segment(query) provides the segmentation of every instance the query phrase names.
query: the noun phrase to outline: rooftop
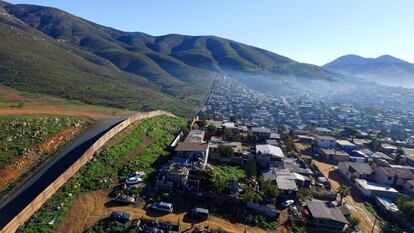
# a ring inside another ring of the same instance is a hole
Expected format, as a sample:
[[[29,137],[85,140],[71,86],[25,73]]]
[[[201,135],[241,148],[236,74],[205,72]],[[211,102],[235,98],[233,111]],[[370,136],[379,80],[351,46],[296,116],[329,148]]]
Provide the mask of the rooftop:
[[[354,146],[356,145],[351,142],[347,140],[336,140],[336,143],[341,146]]]
[[[317,200],[307,201],[307,206],[311,213],[314,218],[325,219],[332,220],[346,224],[348,224],[347,220],[343,214],[338,208],[334,207],[328,207],[327,202]]]
[[[186,142],[179,143],[175,150],[178,152],[183,152],[196,151],[203,152],[207,151],[208,147],[208,143],[204,143],[188,142],[184,141]]]
[[[267,154],[281,158],[284,158],[284,156],[283,152],[280,147],[274,146],[267,144],[263,145],[256,145],[256,154]]]
[[[368,174],[368,175],[372,173],[373,171],[373,170],[370,165],[366,163],[350,162],[341,162],[344,163],[356,171],[360,174]]]
[[[253,129],[252,127],[252,132],[263,133],[271,133],[271,130],[267,128],[263,127],[254,127]]]
[[[398,191],[391,187],[391,186],[383,184],[371,182],[369,182],[363,179],[355,179],[355,182],[363,187],[364,189],[369,190],[383,191],[392,192],[398,193]]]

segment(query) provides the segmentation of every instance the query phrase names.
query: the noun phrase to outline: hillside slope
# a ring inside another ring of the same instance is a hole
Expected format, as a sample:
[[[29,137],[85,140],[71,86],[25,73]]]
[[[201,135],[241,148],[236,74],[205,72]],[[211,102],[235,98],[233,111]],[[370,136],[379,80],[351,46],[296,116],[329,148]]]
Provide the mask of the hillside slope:
[[[22,90],[47,94],[70,99],[76,99],[87,103],[105,105],[121,108],[128,108],[138,110],[147,110],[159,108],[168,109],[183,114],[192,111],[195,106],[161,92],[158,87],[142,77],[121,71],[111,63],[100,57],[86,51],[77,49],[67,45],[61,44],[28,26],[24,23],[8,13],[1,5],[0,7],[0,63],[0,83]]]
[[[350,75],[376,82],[382,84],[392,86],[414,87],[414,64],[405,61],[388,55],[384,55],[377,58],[366,58],[356,55],[345,55],[323,66],[333,71],[341,73],[345,75]]]
[[[305,81],[326,81],[330,82],[338,80],[339,75],[317,66],[299,63],[290,59],[265,50],[243,44],[230,40],[214,36],[189,36],[172,34],[158,37],[138,32],[125,32],[95,24],[55,8],[27,5],[10,5],[5,7],[8,12],[23,21],[28,25],[46,34],[63,44],[67,44],[92,53],[111,62],[121,70],[144,77],[149,81],[160,86],[164,92],[184,98],[182,90],[186,90],[185,96],[199,92],[200,96],[207,94],[206,87],[210,85],[215,73],[219,72],[237,79],[252,87],[263,90],[272,89],[284,82],[296,82],[296,78]]]

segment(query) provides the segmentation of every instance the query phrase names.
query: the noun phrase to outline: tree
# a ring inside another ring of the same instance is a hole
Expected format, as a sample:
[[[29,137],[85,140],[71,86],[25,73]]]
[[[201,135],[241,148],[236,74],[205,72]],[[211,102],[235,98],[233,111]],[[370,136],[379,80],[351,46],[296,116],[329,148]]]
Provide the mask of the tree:
[[[348,218],[349,224],[350,229],[355,230],[358,226],[360,223],[360,219],[356,217],[351,216]]]
[[[261,184],[261,189],[265,194],[265,195],[269,197],[274,198],[278,196],[280,192],[276,184],[272,184],[272,182],[267,180],[262,180],[260,186]]]
[[[399,147],[396,152],[396,156],[394,160],[395,163],[398,164],[400,163],[401,158],[404,154],[404,152],[401,147]]]
[[[207,123],[207,121],[205,120],[201,120],[197,122],[198,125],[200,129],[204,129],[206,127]]]
[[[255,177],[257,174],[257,165],[255,160],[253,159],[251,159],[247,161],[245,168],[246,174],[249,178],[251,177]]]
[[[217,133],[217,129],[213,124],[212,126],[211,124],[207,126],[207,134],[211,136],[211,135],[215,135],[216,131]]]
[[[342,185],[340,185],[340,186],[337,190],[337,191],[340,196],[340,203],[338,204],[342,205],[343,201],[343,198],[347,197],[350,193],[350,188]]]
[[[300,188],[298,192],[298,196],[299,200],[303,201],[307,200],[307,199],[312,197],[312,193],[311,189],[307,188]]]
[[[218,146],[218,150],[221,155],[227,157],[232,157],[234,156],[234,152],[232,147],[227,145],[221,144],[219,145]]]
[[[206,170],[201,171],[200,177],[201,175],[200,183],[201,187],[206,191],[215,192],[215,193],[219,193],[223,192],[226,187],[226,182],[224,178],[219,174],[215,171],[206,169]]]
[[[257,203],[263,200],[260,194],[254,190],[249,186],[247,186],[244,191],[245,192],[241,195],[241,199],[246,202],[253,202]]]

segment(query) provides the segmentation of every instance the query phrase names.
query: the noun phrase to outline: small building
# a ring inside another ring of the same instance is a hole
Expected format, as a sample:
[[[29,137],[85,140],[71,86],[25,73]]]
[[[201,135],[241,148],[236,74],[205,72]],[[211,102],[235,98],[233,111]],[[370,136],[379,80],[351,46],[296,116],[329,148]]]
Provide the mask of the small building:
[[[336,139],[334,137],[330,136],[319,135],[315,137],[317,138],[316,139],[317,145],[319,148],[334,148],[336,144]]]
[[[188,180],[189,170],[186,166],[184,166],[177,164],[166,164],[159,170],[160,174],[157,183],[164,184],[170,182],[176,187],[181,188],[185,186]]]
[[[394,214],[398,212],[399,210],[395,203],[394,203],[388,198],[377,196],[376,195],[375,200],[376,204],[381,208],[383,212],[388,213]]]
[[[373,171],[373,170],[370,165],[365,163],[349,162],[339,162],[338,167],[339,171],[349,180],[354,183],[354,179],[369,179]]]
[[[348,161],[350,157],[348,153],[342,150],[333,149],[325,148],[320,148],[318,151],[321,156],[328,161],[335,163],[346,161]]]
[[[311,201],[307,201],[304,210],[304,216],[306,217],[308,224],[318,226],[321,230],[325,229],[326,230],[334,230],[341,231],[345,229],[349,223],[343,213],[338,208],[328,204],[328,202],[317,200],[313,200]]]
[[[256,145],[256,160],[263,169],[263,167],[267,167],[271,164],[270,163],[275,161],[278,162],[283,162],[284,157],[285,157],[283,152],[280,147],[273,146],[268,144],[264,144],[266,145]]]
[[[406,180],[403,185],[404,191],[411,194],[414,194],[414,179],[410,180]]]
[[[228,129],[233,130],[237,129],[236,125],[234,124],[236,123],[230,122],[226,122],[222,124],[222,128],[224,129]]]
[[[385,197],[393,199],[398,197],[399,196],[399,192],[390,186],[389,185],[371,182],[366,181],[368,180],[360,179],[355,179],[355,185],[360,192],[364,195],[368,197],[379,196]]]
[[[383,166],[381,167],[377,167],[374,169],[373,176],[373,180],[376,182],[384,184],[392,185],[403,186],[406,181],[414,179],[414,175],[412,170],[399,167],[387,167]]]
[[[272,133],[270,129],[263,127],[254,127],[253,129],[252,127],[252,131],[251,129],[253,135],[257,136],[259,140],[265,140],[270,138],[271,137],[271,133]]]
[[[314,132],[319,135],[330,135],[332,134],[332,130],[329,129],[324,127],[316,127],[313,129],[313,133]]]
[[[337,148],[345,151],[349,153],[350,152],[351,152],[356,149],[357,149],[357,146],[351,142],[347,140],[336,140],[336,146]]]
[[[207,164],[209,149],[208,143],[202,142],[191,142],[185,141],[183,142],[178,144],[178,145],[175,150],[177,155],[178,156],[173,159],[177,162],[175,163],[180,163],[184,165],[187,165],[195,167],[204,168]]]
[[[298,192],[298,188],[295,181],[291,179],[288,179],[284,177],[277,177],[276,179],[276,183],[280,191],[280,194],[285,197],[292,198],[296,198],[297,192]]]

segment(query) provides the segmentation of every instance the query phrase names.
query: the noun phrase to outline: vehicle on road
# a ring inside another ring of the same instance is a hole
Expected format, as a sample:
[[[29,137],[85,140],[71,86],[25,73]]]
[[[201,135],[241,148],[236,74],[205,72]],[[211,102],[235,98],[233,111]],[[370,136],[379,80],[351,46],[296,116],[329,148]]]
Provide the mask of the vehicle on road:
[[[284,200],[286,201],[282,202],[281,206],[284,208],[286,208],[293,204],[294,202],[294,200]]]
[[[110,218],[120,222],[125,223],[132,220],[132,215],[128,213],[124,212],[116,211],[117,212],[112,212]]]
[[[193,219],[206,220],[209,218],[209,211],[208,209],[200,208],[195,208],[191,210],[190,210],[188,214],[189,217]]]
[[[173,211],[173,205],[171,203],[161,202],[156,202],[158,203],[153,203],[150,207],[150,209],[164,212],[172,213]]]
[[[125,195],[121,195],[117,197],[112,200],[120,203],[128,204],[132,204],[135,203],[135,198],[130,196]]]

